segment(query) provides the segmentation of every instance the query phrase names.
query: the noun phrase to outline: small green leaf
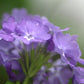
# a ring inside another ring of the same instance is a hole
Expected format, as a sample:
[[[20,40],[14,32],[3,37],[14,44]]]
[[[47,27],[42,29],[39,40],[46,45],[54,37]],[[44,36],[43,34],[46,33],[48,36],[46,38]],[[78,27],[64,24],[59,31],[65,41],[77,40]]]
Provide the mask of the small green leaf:
[[[31,51],[31,62],[33,62],[35,54],[35,50],[33,48]]]
[[[19,60],[19,64],[20,63],[22,68],[25,75],[27,75],[27,73],[24,65],[22,61],[23,60]]]
[[[8,81],[4,84],[14,84],[14,82]]]
[[[69,82],[68,84],[72,84],[72,77],[71,79],[70,77]]]
[[[51,68],[53,65],[51,63],[47,63],[44,65],[48,68]]]
[[[19,80],[18,82],[17,80],[16,84],[20,84]]]
[[[29,76],[32,77],[36,74],[45,63],[49,60],[50,56],[46,56],[43,60],[42,58],[42,62],[40,59],[40,63],[37,64],[36,68],[30,69],[29,72]],[[40,58],[41,58],[41,57],[40,56]]]
[[[28,72],[29,66],[29,52],[26,52],[25,50],[25,58],[27,70]]]
[[[27,76],[24,81],[23,84],[33,84],[33,79],[28,77],[29,76]]]
[[[55,61],[60,58],[60,55],[58,54],[54,54],[56,55],[52,56],[52,60]]]

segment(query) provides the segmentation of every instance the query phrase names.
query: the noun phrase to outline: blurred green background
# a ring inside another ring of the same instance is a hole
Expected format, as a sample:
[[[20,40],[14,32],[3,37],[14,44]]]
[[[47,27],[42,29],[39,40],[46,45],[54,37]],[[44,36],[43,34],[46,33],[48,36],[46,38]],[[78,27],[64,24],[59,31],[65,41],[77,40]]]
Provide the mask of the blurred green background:
[[[42,16],[45,16],[54,24],[61,27],[62,28],[64,28],[69,27],[70,29],[67,33],[73,34],[77,34],[79,36],[78,38],[78,42],[80,46],[80,48],[82,52],[82,58],[84,58],[84,51],[83,53],[84,49],[84,38],[83,40],[84,36],[84,0],[0,0],[0,20],[1,20],[3,13],[9,12],[10,13],[13,8],[25,8],[27,9],[29,13],[34,14],[38,14]],[[2,67],[0,67],[0,84],[5,84],[5,81],[3,81],[8,79],[8,77],[6,73],[4,68]]]

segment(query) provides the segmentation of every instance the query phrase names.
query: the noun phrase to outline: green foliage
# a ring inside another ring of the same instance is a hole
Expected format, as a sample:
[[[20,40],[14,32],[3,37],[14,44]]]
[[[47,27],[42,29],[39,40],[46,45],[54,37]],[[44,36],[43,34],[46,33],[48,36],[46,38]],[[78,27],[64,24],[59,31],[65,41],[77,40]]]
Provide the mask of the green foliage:
[[[4,67],[2,66],[0,66],[0,84],[6,84],[4,83],[8,80],[8,76]]]
[[[16,84],[20,84],[19,80],[18,82],[17,80]]]
[[[46,63],[45,65],[48,69],[54,66],[50,63]]]
[[[23,84],[33,84],[33,79],[28,77],[29,76],[27,76],[24,81]]]
[[[69,82],[69,84],[72,84],[72,79],[70,79]]]
[[[9,81],[8,81],[4,84],[15,84],[13,82]]]

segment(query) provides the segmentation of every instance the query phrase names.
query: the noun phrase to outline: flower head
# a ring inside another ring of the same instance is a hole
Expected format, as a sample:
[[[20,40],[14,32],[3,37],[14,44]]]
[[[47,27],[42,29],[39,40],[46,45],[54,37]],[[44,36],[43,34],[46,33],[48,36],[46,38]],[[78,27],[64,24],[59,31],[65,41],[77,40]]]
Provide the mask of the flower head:
[[[5,14],[3,19],[2,22],[2,28],[0,31],[0,65],[3,65],[5,68],[11,81],[15,81],[19,80],[22,84],[24,80],[24,84],[28,83],[29,84],[67,84],[69,83],[69,79],[72,79],[73,84],[80,84],[84,83],[84,69],[80,67],[77,67],[77,63],[79,62],[79,63],[84,65],[84,60],[80,58],[81,54],[81,52],[79,46],[77,42],[77,35],[70,36],[72,35],[68,34],[63,34],[63,31],[65,31],[69,30],[69,28],[63,29],[59,29],[61,28],[55,25],[54,26],[51,22],[50,23],[46,17],[41,17],[38,15],[29,15],[25,9],[14,9],[11,14],[12,15],[6,14]],[[17,70],[18,74],[14,73],[15,70],[16,72]]]
[[[65,35],[61,32],[57,32],[59,33],[54,34],[53,39],[55,46],[55,51],[61,55],[63,61],[69,63],[69,62],[74,65],[78,64],[77,63],[77,62],[81,62],[80,61],[81,52],[79,46],[76,41],[77,41],[77,36],[76,35],[72,36],[68,34],[65,34]]]
[[[6,17],[4,18],[6,18],[3,22],[2,26],[2,30],[1,31],[5,32],[3,33],[0,33],[0,37],[5,40],[7,39],[4,38],[7,37],[8,37],[7,41],[13,41],[15,39],[19,39],[17,40],[24,42],[22,43],[28,44],[32,42],[43,42],[49,39],[50,39],[51,35],[49,33],[49,26],[47,24],[49,23],[46,19],[42,18],[39,16],[27,15],[25,10],[18,10],[14,9],[13,12],[13,13],[10,17],[10,14],[8,18],[8,16]],[[23,12],[20,17],[18,17],[18,13],[21,12]],[[16,20],[17,16],[19,19],[20,20]],[[4,34],[4,33],[5,33],[5,37]],[[11,38],[9,38],[10,36]]]

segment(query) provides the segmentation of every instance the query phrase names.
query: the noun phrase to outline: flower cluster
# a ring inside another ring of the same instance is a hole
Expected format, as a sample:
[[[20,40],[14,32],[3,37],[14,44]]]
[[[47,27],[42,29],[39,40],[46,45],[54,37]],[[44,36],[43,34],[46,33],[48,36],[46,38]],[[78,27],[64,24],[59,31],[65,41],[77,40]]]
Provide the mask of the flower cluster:
[[[69,29],[70,28],[62,29],[61,29],[57,26],[56,26],[49,22],[47,18],[45,17],[41,17],[38,15],[29,15],[25,9],[13,9],[11,15],[7,14],[8,13],[4,14],[2,22],[2,28],[0,31],[0,65],[3,65],[5,68],[8,74],[10,80],[15,82],[19,81],[24,84],[69,84],[70,80],[72,83],[73,84],[84,84],[84,68],[78,66],[78,63],[84,65],[84,60],[80,58],[81,54],[81,52],[78,44],[77,43],[77,35],[70,36],[72,35],[68,34],[63,34],[63,31],[68,31]],[[17,70],[17,74],[16,72]]]

